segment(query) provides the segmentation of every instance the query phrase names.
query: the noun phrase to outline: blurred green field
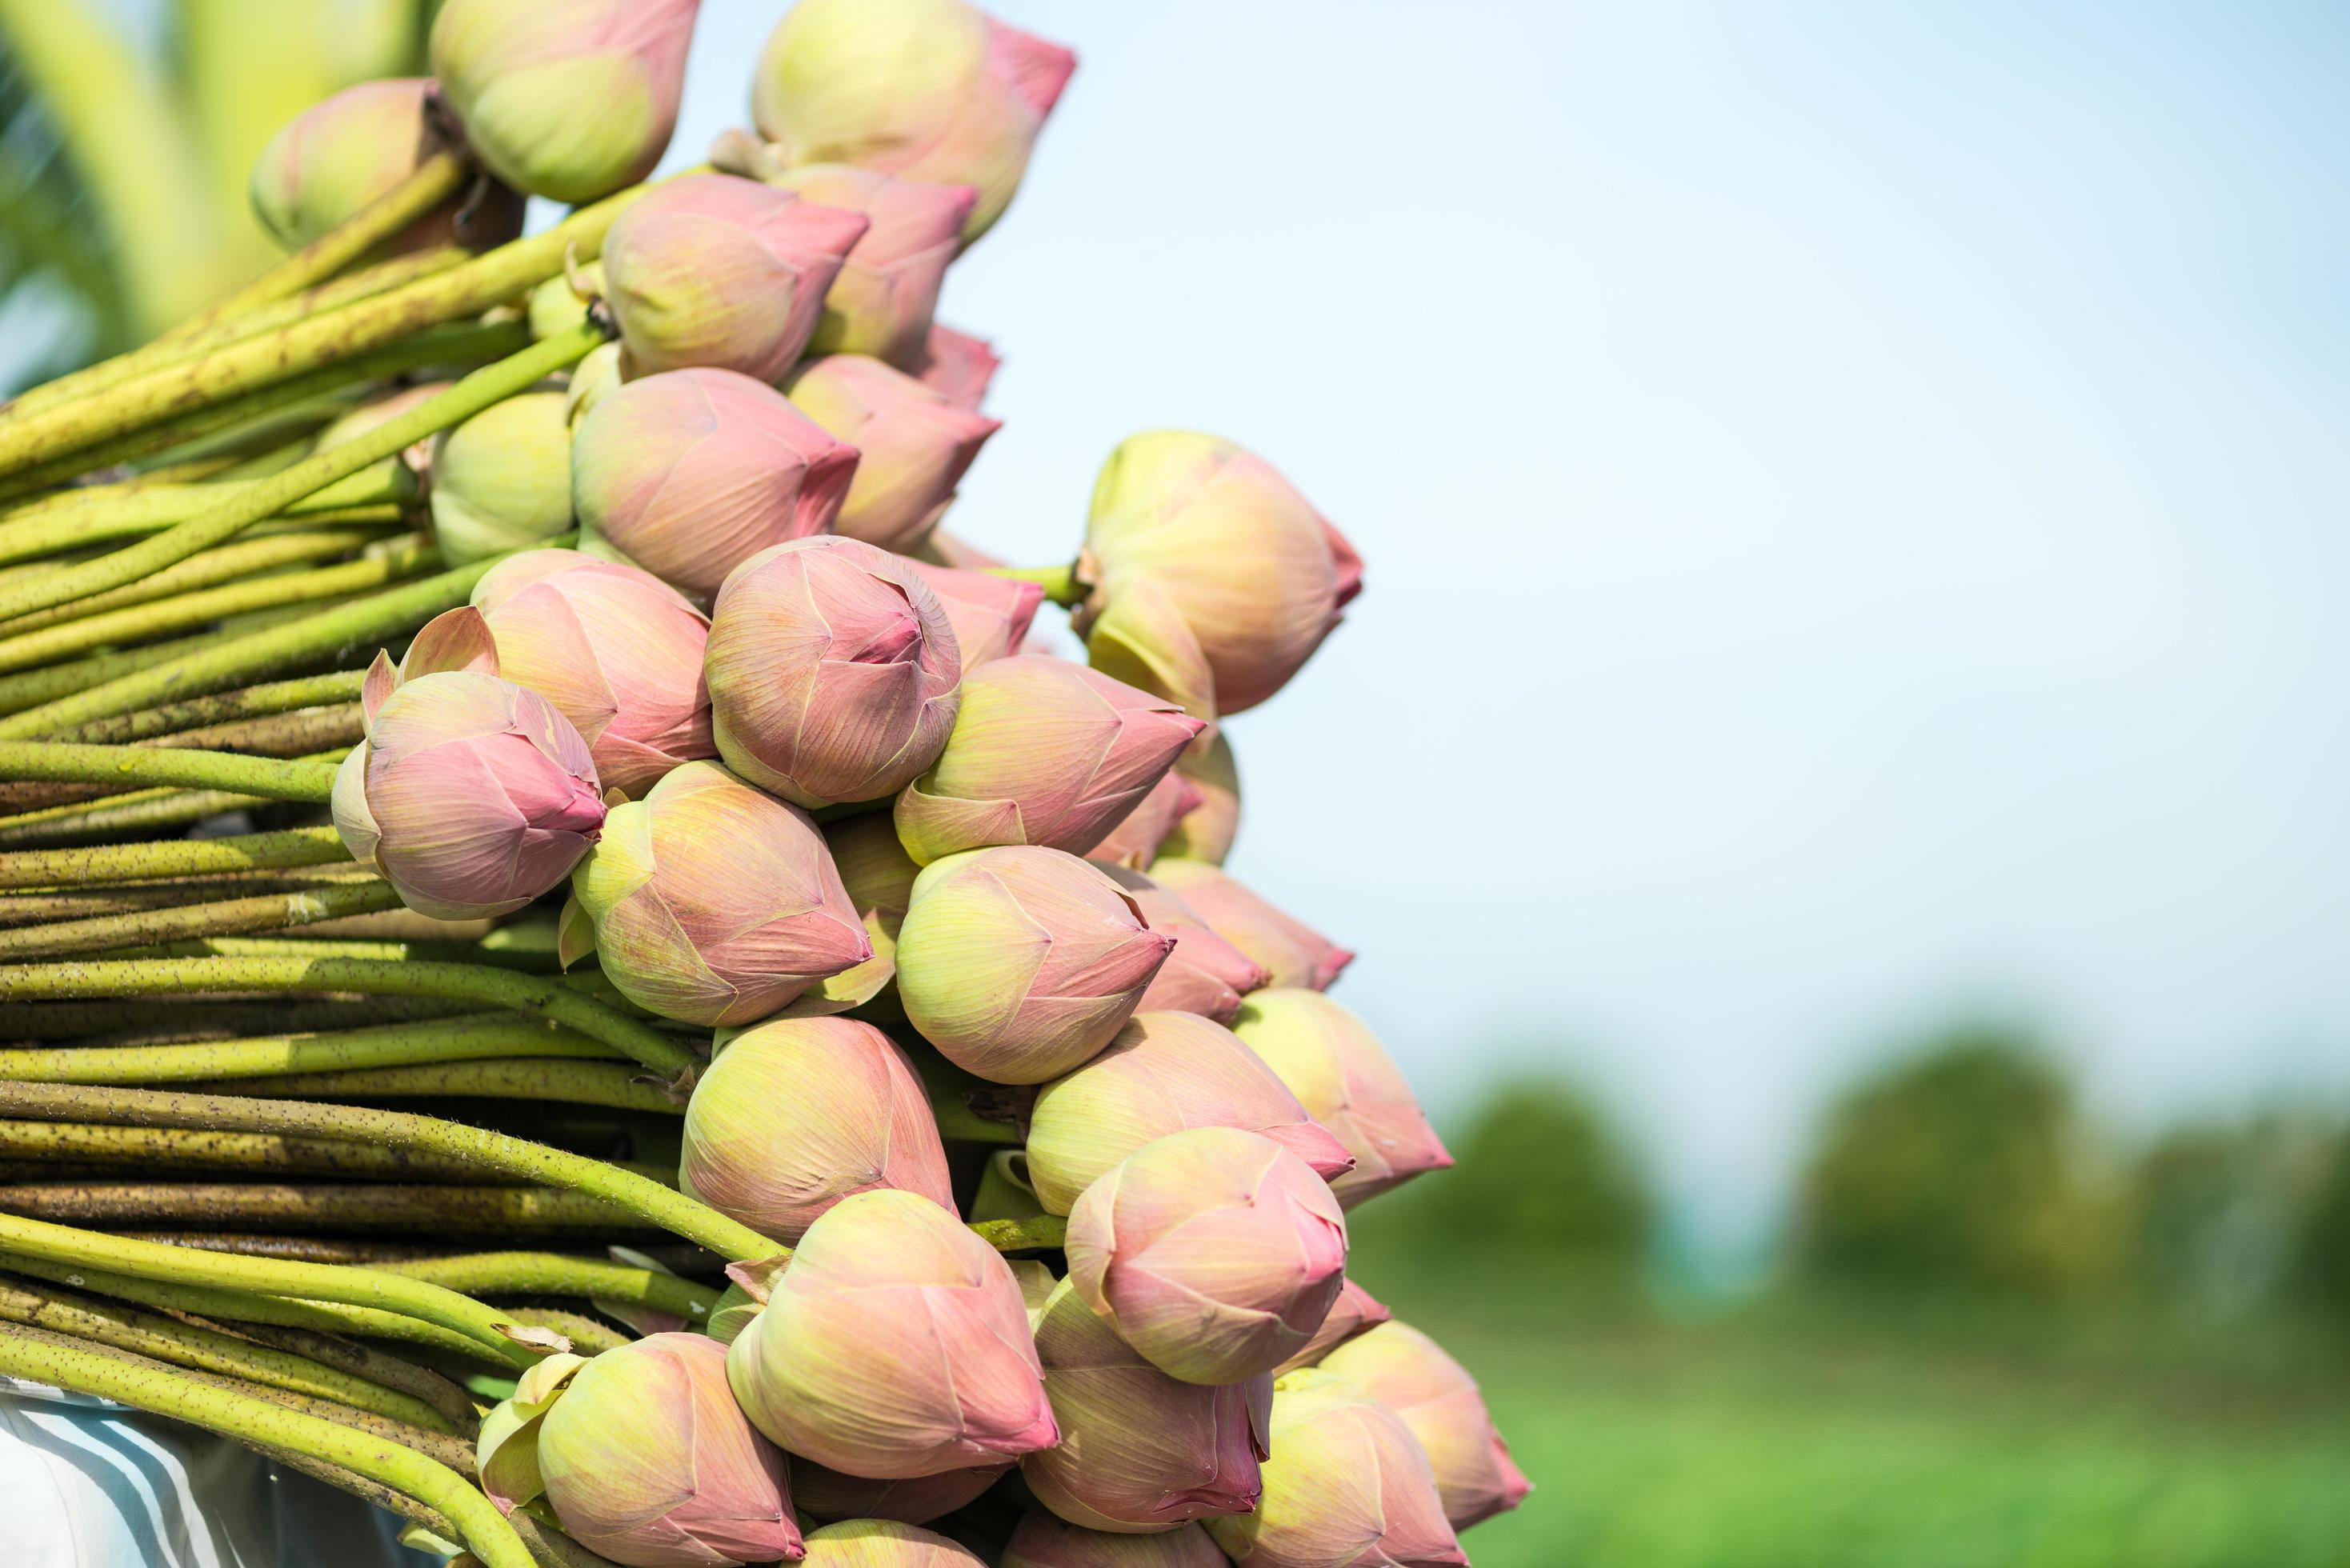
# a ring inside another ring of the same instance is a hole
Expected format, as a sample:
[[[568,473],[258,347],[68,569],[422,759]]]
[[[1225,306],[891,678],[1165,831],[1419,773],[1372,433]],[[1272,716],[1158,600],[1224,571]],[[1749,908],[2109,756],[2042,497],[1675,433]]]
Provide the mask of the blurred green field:
[[[1402,1316],[1436,1334],[1480,1376],[1498,1421],[1539,1490],[1522,1511],[1482,1525],[1464,1539],[1478,1568],[2327,1568],[2350,1564],[2350,1360],[2323,1333],[2278,1327],[2196,1334],[2106,1318],[1936,1316],[1783,1301],[1706,1322],[1675,1322],[1628,1303],[1613,1309],[1580,1304],[1573,1280],[1471,1271],[1432,1279],[1367,1228],[1355,1272]]]

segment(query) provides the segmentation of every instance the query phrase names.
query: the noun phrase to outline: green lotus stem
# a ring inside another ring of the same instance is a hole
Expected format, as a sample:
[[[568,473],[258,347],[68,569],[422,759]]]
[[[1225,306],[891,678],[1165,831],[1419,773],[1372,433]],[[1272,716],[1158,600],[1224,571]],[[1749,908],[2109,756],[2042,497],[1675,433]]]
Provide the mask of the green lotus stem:
[[[154,705],[161,701],[200,696],[314,662],[342,659],[349,651],[414,630],[439,613],[467,602],[474,584],[504,557],[493,556],[345,605],[224,641],[213,638],[211,646],[0,720],[0,739],[26,739]],[[560,547],[573,538],[565,535],[537,543],[534,548]]]
[[[17,961],[105,951],[193,935],[281,929],[401,908],[400,895],[388,882],[328,884],[295,891],[0,930],[0,960]]]
[[[0,968],[0,1002],[242,991],[344,991],[383,995],[433,996],[539,1013],[608,1044],[684,1087],[698,1068],[695,1055],[668,1038],[587,995],[556,982],[487,965],[359,960],[256,957],[99,961]]]
[[[454,1432],[470,1439],[478,1429],[479,1418],[473,1398],[452,1381],[411,1361],[338,1336],[307,1330],[274,1325],[240,1324],[234,1329],[182,1313],[177,1320],[289,1354],[408,1396],[439,1414]],[[215,1244],[224,1238],[209,1237]]]
[[[1058,1216],[1043,1215],[1019,1220],[999,1220],[978,1222],[969,1227],[1001,1252],[1054,1250],[1066,1245],[1067,1220]]]
[[[265,881],[252,878],[182,880],[102,888],[81,893],[19,892],[0,901],[0,929],[216,902],[227,895],[246,896],[293,892],[337,880],[324,877],[301,878],[290,876]]]
[[[961,1095],[931,1087],[930,1103],[942,1140],[1004,1147],[1022,1147],[1025,1140],[1020,1128],[1013,1124],[979,1116]]]
[[[373,1099],[422,1096],[546,1101],[681,1116],[684,1107],[657,1085],[646,1082],[640,1070],[626,1064],[533,1060],[484,1060],[263,1077],[242,1083],[203,1085],[219,1091],[291,1099]]]
[[[161,943],[111,956],[149,958],[268,957],[306,959],[345,958],[380,961],[479,964],[538,975],[611,1003],[616,993],[598,970],[577,969],[567,974],[557,973],[556,965],[538,953],[503,950],[483,942],[309,936],[293,930],[281,937],[221,936]],[[629,1016],[640,1015],[630,1004],[613,1003]]]
[[[80,1163],[118,1172],[121,1168],[234,1170],[299,1176],[328,1176],[405,1181],[482,1181],[485,1179],[477,1161],[335,1138],[202,1129],[132,1127],[94,1122],[0,1121],[0,1157],[42,1164]]]
[[[27,1004],[14,1008],[0,1024],[0,1037],[20,1042],[77,1040],[94,1045],[194,1043],[247,1037],[276,1030],[328,1032],[403,1020],[436,1020],[476,1012],[472,1004],[426,999],[328,997],[307,1000],[267,997],[247,1001],[120,1001]]]
[[[235,722],[139,742],[133,744],[159,749],[223,751],[265,757],[287,758],[317,753],[323,749],[339,750],[358,743],[364,737],[364,718],[360,704],[353,703],[335,708],[315,709]],[[111,797],[134,791],[120,784],[0,784],[0,810],[21,811]],[[153,900],[162,902],[189,902],[182,898]]]
[[[365,672],[353,670],[265,684],[91,721],[47,738],[58,740],[106,743],[130,742],[215,723],[314,707],[341,704],[359,700]]]
[[[0,1078],[18,1082],[128,1085],[322,1072],[520,1056],[610,1060],[610,1047],[548,1021],[493,1012],[424,1023],[400,1022],[331,1034],[287,1033],[200,1044],[114,1049],[97,1047],[0,1050]]]
[[[181,1283],[353,1305],[411,1317],[470,1338],[518,1368],[534,1365],[543,1352],[506,1333],[511,1319],[452,1292],[364,1269],[203,1252],[138,1241],[0,1212],[0,1249],[10,1254],[118,1272],[160,1283]]]
[[[596,1160],[466,1125],[415,1115],[348,1106],[132,1089],[0,1083],[0,1116],[352,1138],[432,1154],[473,1159],[484,1168],[598,1199],[653,1225],[736,1261],[768,1258],[785,1251],[779,1243],[660,1183]]]
[[[369,382],[429,367],[452,367],[503,358],[532,342],[525,322],[501,320],[438,327],[307,373],[132,429],[90,445],[31,462],[0,482],[0,494],[21,494],[114,464],[205,441],[231,440],[241,432],[305,424],[315,429],[348,408],[351,392]],[[103,399],[85,399],[53,412],[69,416]]]
[[[572,364],[607,338],[604,327],[590,321],[466,376],[453,387],[354,439],[313,455],[162,534],[108,556],[0,592],[0,619],[34,611],[130,583],[225,541],[245,528],[421,440],[450,427]],[[7,431],[0,427],[0,453],[8,449]]]
[[[117,540],[159,535],[227,504],[249,500],[275,480],[269,479],[218,480],[202,483],[155,486],[123,495],[43,499],[0,514],[0,560],[22,561]],[[315,491],[276,506],[262,516],[304,517],[357,507],[407,504],[416,499],[416,477],[394,459],[381,459]],[[47,581],[97,564],[88,561],[57,567],[33,581]]]
[[[639,185],[581,210],[544,234],[518,240],[450,270],[287,326],[228,344],[184,363],[159,367],[83,398],[0,421],[0,476],[63,452],[90,447],[182,412],[218,402],[352,358],[423,328],[472,317],[518,296],[563,270],[567,254],[581,261],[594,259],[612,220],[646,189]],[[547,364],[530,379],[563,368],[596,344],[589,338],[567,359]],[[434,424],[405,436],[400,445],[443,427]],[[395,444],[372,454],[389,455]]]
[[[180,1225],[231,1230],[258,1226],[295,1230],[506,1234],[582,1232],[601,1235],[631,1228],[631,1217],[589,1197],[557,1189],[508,1186],[351,1184],[204,1183],[178,1180],[164,1182],[70,1182],[0,1186],[0,1210],[20,1217],[77,1226]]]
[[[270,1444],[327,1460],[418,1499],[445,1515],[461,1532],[463,1542],[488,1568],[536,1568],[531,1554],[497,1509],[459,1474],[413,1451],[312,1416],[283,1408],[258,1398],[207,1386],[168,1369],[131,1365],[16,1330],[0,1334],[0,1373],[103,1397],[212,1430]]]
[[[77,783],[134,783],[153,786],[232,790],[276,799],[324,805],[331,796],[335,772],[322,764],[204,751],[89,745],[77,742],[0,742],[0,779]]]
[[[38,670],[0,676],[0,713],[14,715],[36,710],[41,711],[149,670],[179,667],[182,662],[222,647],[225,636],[252,637],[265,629],[312,618],[326,612],[317,604],[294,604],[255,612],[234,628],[209,628],[181,639],[84,657]],[[0,738],[26,739],[40,735],[45,726],[28,723],[21,732]],[[327,662],[324,657],[303,659],[306,664]]]
[[[1073,607],[1084,601],[1089,590],[1088,586],[1079,582],[1075,566],[1039,568],[1003,567],[987,568],[989,575],[1034,583],[1042,587],[1047,599],[1065,607]]]
[[[0,888],[63,886],[192,876],[222,871],[296,867],[349,862],[349,854],[333,827],[311,827],[200,840],[177,840],[0,854]]]
[[[330,1401],[431,1431],[455,1435],[461,1428],[439,1410],[417,1397],[286,1351],[244,1341],[219,1331],[52,1288],[36,1293],[0,1278],[0,1318],[109,1345],[194,1370],[239,1378],[319,1400]]]
[[[0,636],[12,638],[54,626],[172,597],[288,566],[326,563],[366,546],[381,536],[372,529],[341,528],[254,536],[197,556],[139,583],[0,625]]]
[[[39,810],[0,818],[0,848],[54,846],[136,836],[158,831],[181,828],[212,816],[270,804],[259,798],[229,793],[153,790]]]
[[[508,1351],[494,1348],[474,1336],[394,1311],[324,1301],[302,1299],[181,1281],[163,1282],[88,1264],[54,1262],[0,1245],[0,1270],[60,1282],[169,1313],[192,1313],[234,1325],[255,1323],[336,1335],[356,1334],[400,1341],[497,1367],[510,1375],[516,1369]],[[166,1248],[200,1256],[222,1256],[196,1250]],[[306,1265],[341,1268],[346,1265]]]
[[[421,1261],[387,1262],[378,1267],[470,1294],[556,1294],[641,1304],[698,1324],[705,1321],[719,1299],[720,1292],[659,1271],[548,1252],[504,1251]]]

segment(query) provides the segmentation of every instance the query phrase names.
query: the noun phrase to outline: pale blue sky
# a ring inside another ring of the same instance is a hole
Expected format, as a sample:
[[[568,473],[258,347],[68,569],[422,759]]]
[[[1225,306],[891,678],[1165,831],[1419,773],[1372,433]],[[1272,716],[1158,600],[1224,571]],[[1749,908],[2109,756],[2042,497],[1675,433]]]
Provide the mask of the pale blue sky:
[[[1187,4],[1005,0],[1003,16],[1076,47],[1083,61],[1009,217],[950,278],[944,318],[994,337],[1006,360],[992,407],[1008,421],[970,477],[951,525],[1023,560],[1066,558],[1098,461],[1128,431],[1170,422],[1226,432],[1280,463],[1368,557],[1368,590],[1347,625],[1283,698],[1233,723],[1249,806],[1234,870],[1362,952],[1337,994],[1373,1020],[1435,1104],[1456,1106],[1511,1060],[1555,1060],[1603,1085],[1637,1121],[1669,1187],[1719,1238],[1746,1235],[1772,1210],[1819,1097],[1887,1034],[1971,1004],[2011,1005],[2049,1021],[2106,1111],[2126,1123],[2350,1079],[2350,10],[2288,5]],[[772,0],[705,0],[677,161],[743,114],[746,66],[781,7]]]

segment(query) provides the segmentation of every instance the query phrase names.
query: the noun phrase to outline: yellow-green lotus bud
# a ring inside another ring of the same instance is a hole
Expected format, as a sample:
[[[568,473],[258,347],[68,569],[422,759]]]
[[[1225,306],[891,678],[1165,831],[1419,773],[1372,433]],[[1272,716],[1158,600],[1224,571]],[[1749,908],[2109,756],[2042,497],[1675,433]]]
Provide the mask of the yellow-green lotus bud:
[[[1152,861],[1150,880],[1174,892],[1209,928],[1265,971],[1273,986],[1327,989],[1356,956],[1266,900],[1214,865],[1166,854]]]
[[[543,340],[577,328],[588,321],[591,299],[604,294],[604,272],[600,261],[578,265],[576,275],[567,273],[547,279],[530,293],[527,304],[527,317],[534,339]]]
[[[1168,1532],[1146,1535],[1111,1534],[1072,1524],[1049,1512],[1032,1511],[1017,1525],[1000,1560],[1000,1568],[1229,1568],[1229,1563],[1201,1525],[1192,1522]]]
[[[949,1538],[915,1525],[877,1519],[862,1519],[828,1525],[807,1535],[803,1568],[988,1568],[983,1559]]]
[[[444,557],[453,565],[531,546],[569,530],[572,524],[571,436],[562,391],[525,392],[489,407],[438,437],[432,457],[431,503],[434,536]]]
[[[582,421],[608,396],[623,386],[622,364],[623,349],[618,342],[607,342],[589,351],[570,372],[566,396],[566,416],[576,433]],[[575,488],[574,506],[578,509],[577,494]]]
[[[1220,727],[1197,742],[1175,763],[1174,774],[1194,784],[1201,798],[1189,807],[1158,847],[1157,855],[1186,858],[1219,867],[1225,862],[1236,836],[1240,813],[1239,783],[1233,755],[1225,731]]]
[[[1115,1036],[1175,944],[1172,938],[1148,929],[1132,902],[1100,869],[1059,850],[1021,846],[984,849],[950,857],[928,867],[917,880],[899,933],[897,961],[899,999],[913,1027],[965,1071],[997,1083],[1038,1083],[1063,1074],[1094,1055]]]
[[[1273,1068],[1313,1116],[1337,1137],[1356,1158],[1355,1170],[1333,1179],[1332,1188],[1349,1208],[1428,1170],[1444,1168],[1453,1163],[1392,1058],[1357,1016],[1317,992],[1295,987],[1258,991],[1245,998],[1232,1025],[1240,1039]]]
[[[1389,1322],[1372,1328],[1325,1355],[1322,1369],[1349,1377],[1401,1417],[1428,1454],[1449,1521],[1461,1531],[1518,1506],[1533,1489],[1492,1422],[1474,1377],[1428,1335],[1402,1323]]]
[[[823,830],[852,905],[862,919],[875,956],[856,970],[845,972],[827,988],[846,997],[862,997],[866,1013],[892,1023],[903,1020],[894,992],[897,939],[920,867],[906,855],[889,812],[873,812],[827,824]]]
[[[348,219],[408,178],[422,161],[444,150],[444,139],[426,107],[432,83],[421,77],[359,82],[302,112],[277,132],[254,163],[249,184],[251,205],[262,226],[287,251],[305,246]],[[524,206],[515,192],[494,182],[460,207],[452,203],[425,215],[388,244],[388,250],[406,251],[463,238],[482,247],[504,243],[520,234]]]

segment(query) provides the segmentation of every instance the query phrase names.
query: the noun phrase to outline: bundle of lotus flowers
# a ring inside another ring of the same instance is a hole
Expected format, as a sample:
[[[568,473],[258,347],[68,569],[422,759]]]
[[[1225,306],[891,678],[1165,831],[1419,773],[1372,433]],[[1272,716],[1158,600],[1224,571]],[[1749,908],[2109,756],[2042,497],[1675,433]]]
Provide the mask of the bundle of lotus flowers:
[[[694,171],[646,184],[674,122],[693,0],[446,0],[432,38],[432,78],[354,88],[288,125],[254,172],[254,204],[291,254],[247,288],[142,348],[25,393],[0,418],[0,1373],[109,1399],[244,1442],[404,1515],[411,1541],[485,1565],[806,1563],[855,1568],[1307,1568],[1465,1563],[1456,1534],[1525,1494],[1467,1372],[1346,1278],[1348,1210],[1449,1158],[1371,1031],[1325,992],[1352,956],[1223,871],[1242,808],[1224,718],[1272,699],[1334,628],[1362,578],[1352,547],[1269,463],[1216,435],[1156,430],[1110,454],[1072,562],[1006,567],[939,526],[995,421],[980,410],[994,354],[932,317],[948,265],[1003,216],[1075,58],[957,0],[800,0],[755,63],[754,119]],[[1045,603],[1068,609],[1085,661],[1029,649]],[[576,205],[545,233],[517,238],[524,194]]]

